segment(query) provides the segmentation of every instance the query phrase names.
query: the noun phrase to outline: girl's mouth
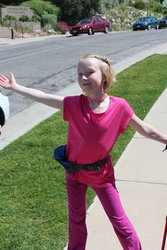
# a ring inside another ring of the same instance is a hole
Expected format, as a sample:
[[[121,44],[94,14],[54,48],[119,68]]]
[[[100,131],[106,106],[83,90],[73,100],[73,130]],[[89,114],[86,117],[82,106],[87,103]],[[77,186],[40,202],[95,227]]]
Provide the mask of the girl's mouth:
[[[83,86],[89,86],[91,84],[87,82],[86,82],[81,85]]]

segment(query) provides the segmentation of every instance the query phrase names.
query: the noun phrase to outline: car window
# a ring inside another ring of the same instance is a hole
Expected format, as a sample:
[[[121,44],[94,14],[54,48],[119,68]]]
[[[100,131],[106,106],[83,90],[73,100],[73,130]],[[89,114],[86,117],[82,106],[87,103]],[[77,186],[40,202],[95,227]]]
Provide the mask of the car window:
[[[80,24],[86,24],[91,23],[92,19],[91,18],[89,19],[83,19],[79,22],[77,23]]]
[[[103,18],[99,18],[99,20],[102,24],[104,21],[104,19]]]
[[[144,21],[146,19],[142,17],[138,19],[140,20],[138,21]]]
[[[167,16],[165,16],[161,19],[163,20],[167,20]]]

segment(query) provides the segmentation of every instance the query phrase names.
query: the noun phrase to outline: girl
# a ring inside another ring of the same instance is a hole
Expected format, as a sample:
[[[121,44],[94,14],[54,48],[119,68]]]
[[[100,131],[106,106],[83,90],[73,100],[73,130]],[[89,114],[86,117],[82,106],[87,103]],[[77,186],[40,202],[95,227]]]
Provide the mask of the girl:
[[[123,249],[128,250],[141,250],[142,248],[135,230],[128,219],[122,207],[115,184],[114,171],[109,154],[116,140],[121,133],[124,133],[128,124],[136,131],[149,138],[167,144],[167,135],[163,134],[137,117],[127,102],[124,99],[106,95],[106,91],[110,86],[115,76],[111,65],[108,59],[99,55],[89,54],[81,58],[78,65],[78,83],[85,95],[69,97],[63,97],[45,93],[41,91],[21,86],[16,82],[12,73],[10,73],[10,81],[0,73],[0,85],[6,89],[10,89],[26,97],[31,99],[59,109],[63,109],[63,117],[69,124],[67,143],[67,147],[60,147],[55,150],[55,157],[66,169],[66,181],[69,209],[69,235],[68,250],[85,250],[86,245],[87,231],[85,222],[86,216],[86,210],[85,197],[88,184],[93,188],[99,198],[121,244]]]

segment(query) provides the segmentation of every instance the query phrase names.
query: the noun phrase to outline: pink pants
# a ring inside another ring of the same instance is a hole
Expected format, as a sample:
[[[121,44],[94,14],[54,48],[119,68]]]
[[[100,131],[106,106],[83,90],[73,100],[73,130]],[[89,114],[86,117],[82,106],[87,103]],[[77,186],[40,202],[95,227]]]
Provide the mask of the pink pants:
[[[142,250],[141,245],[135,230],[128,219],[124,211],[120,201],[119,195],[115,186],[112,186],[107,188],[93,188],[95,192],[100,200],[103,207],[109,219],[112,224],[116,234],[124,250]],[[87,185],[81,183],[77,181],[72,180],[67,177],[66,180],[67,190],[69,209],[69,235],[68,250],[85,250],[86,244],[87,235],[86,220],[86,195]]]

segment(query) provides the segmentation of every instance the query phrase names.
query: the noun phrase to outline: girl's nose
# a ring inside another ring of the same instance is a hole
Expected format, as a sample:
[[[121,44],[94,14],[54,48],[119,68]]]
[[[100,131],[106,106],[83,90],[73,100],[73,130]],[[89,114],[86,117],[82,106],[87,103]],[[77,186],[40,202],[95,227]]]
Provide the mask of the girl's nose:
[[[87,80],[87,76],[84,74],[83,73],[82,78],[83,80]]]

